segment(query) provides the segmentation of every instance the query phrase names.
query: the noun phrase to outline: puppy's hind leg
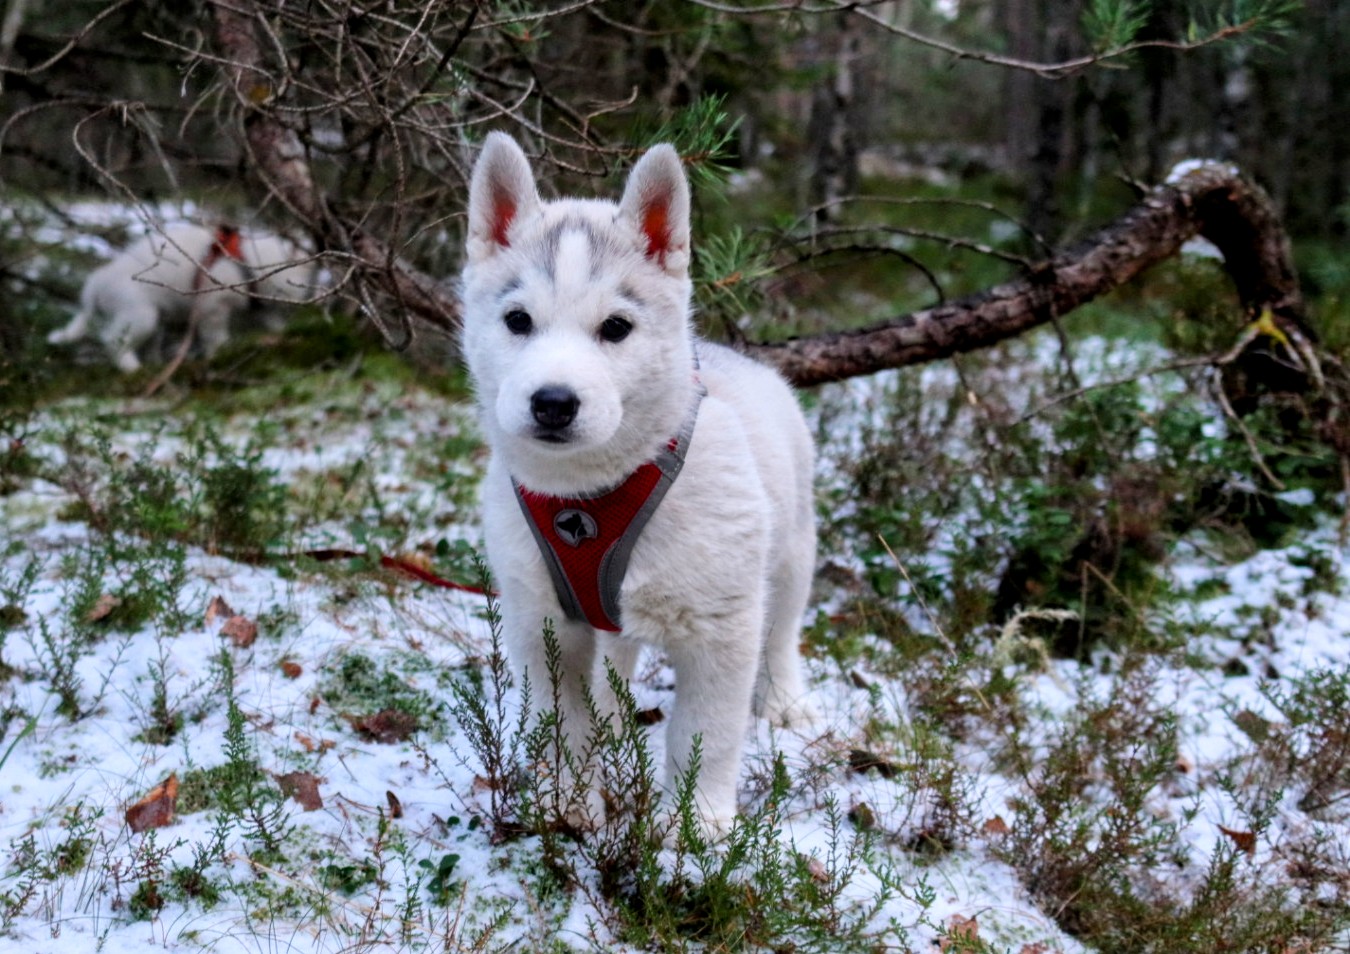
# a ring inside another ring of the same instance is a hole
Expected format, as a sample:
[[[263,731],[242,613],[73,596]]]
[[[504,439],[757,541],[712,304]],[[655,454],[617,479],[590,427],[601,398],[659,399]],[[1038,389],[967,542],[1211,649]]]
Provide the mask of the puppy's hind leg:
[[[814,706],[810,703],[802,674],[799,648],[802,619],[809,600],[813,571],[814,545],[803,548],[797,559],[784,559],[775,570],[771,580],[772,603],[767,616],[761,665],[755,692],[755,712],[776,725],[800,727],[813,721],[818,716]]]
[[[132,306],[126,306],[115,313],[101,331],[99,337],[111,359],[118,369],[125,373],[133,373],[142,367],[138,353],[141,348],[155,333],[158,326],[158,314],[155,308],[146,302]]]
[[[67,325],[48,334],[47,341],[51,344],[65,344],[75,342],[84,338],[88,333],[93,316],[93,308],[88,305],[82,305],[81,309],[75,314]]]

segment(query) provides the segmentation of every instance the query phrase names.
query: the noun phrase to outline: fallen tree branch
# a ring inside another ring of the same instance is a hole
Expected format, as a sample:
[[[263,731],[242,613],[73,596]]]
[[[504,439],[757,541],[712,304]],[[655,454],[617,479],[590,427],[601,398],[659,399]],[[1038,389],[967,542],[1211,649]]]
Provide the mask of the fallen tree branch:
[[[1268,311],[1284,332],[1296,341],[1314,341],[1295,274],[1289,243],[1269,196],[1231,167],[1210,162],[1195,167],[1151,191],[1123,217],[1082,242],[1038,264],[1021,277],[978,294],[861,329],[808,336],[777,343],[744,345],[745,352],[777,368],[796,385],[806,386],[939,359],[987,347],[1054,320],[1133,279],[1153,265],[1177,254],[1184,243],[1199,235],[1218,247],[1245,311],[1254,318]]]

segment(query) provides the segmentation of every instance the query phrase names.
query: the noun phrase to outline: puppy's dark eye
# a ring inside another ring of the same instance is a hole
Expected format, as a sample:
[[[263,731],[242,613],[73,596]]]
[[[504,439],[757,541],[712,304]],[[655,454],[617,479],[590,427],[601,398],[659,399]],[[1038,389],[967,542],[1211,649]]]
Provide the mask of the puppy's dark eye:
[[[509,331],[515,335],[527,335],[532,331],[533,325],[531,316],[526,311],[515,309],[504,315],[504,322]]]
[[[621,316],[613,315],[604,320],[600,328],[599,334],[604,341],[616,343],[626,338],[633,328],[632,323]]]

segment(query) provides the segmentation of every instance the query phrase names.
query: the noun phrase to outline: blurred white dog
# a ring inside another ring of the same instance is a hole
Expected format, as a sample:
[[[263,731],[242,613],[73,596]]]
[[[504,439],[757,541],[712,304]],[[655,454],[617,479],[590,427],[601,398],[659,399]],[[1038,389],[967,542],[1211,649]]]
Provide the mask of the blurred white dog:
[[[142,366],[143,353],[160,344],[161,334],[168,327],[191,328],[203,355],[209,358],[229,339],[232,320],[252,302],[298,302],[314,292],[317,271],[312,257],[290,240],[265,232],[243,232],[227,225],[214,229],[182,222],[139,239],[87,277],[81,293],[81,307],[68,325],[49,334],[48,343],[65,345],[95,334],[118,369],[130,374]],[[279,330],[279,321],[273,318],[266,323],[271,330]]]

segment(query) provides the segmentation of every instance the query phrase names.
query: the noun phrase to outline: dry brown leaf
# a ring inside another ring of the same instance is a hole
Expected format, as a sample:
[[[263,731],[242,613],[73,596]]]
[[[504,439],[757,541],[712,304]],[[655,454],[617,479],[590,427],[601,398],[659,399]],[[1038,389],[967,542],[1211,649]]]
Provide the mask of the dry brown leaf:
[[[360,735],[369,740],[381,743],[394,743],[407,740],[418,728],[417,717],[411,714],[393,709],[386,709],[372,715],[353,717],[349,717],[350,724]]]
[[[649,709],[639,710],[635,713],[635,720],[639,726],[650,726],[658,724],[663,721],[664,717],[662,710],[658,707],[654,707]]]
[[[84,617],[86,622],[96,622],[106,618],[122,603],[121,598],[107,593],[100,595]]]
[[[1259,745],[1268,740],[1271,736],[1275,724],[1250,710],[1242,709],[1231,718],[1235,725],[1252,741]]]
[[[171,773],[165,780],[155,787],[143,798],[126,809],[125,819],[132,832],[139,833],[154,828],[165,827],[173,822],[179,785],[175,772]]]
[[[977,918],[973,917],[967,918],[957,914],[953,914],[948,922],[946,935],[939,940],[939,950],[946,951],[954,947],[958,950],[966,949],[970,943],[978,940],[978,927]]]
[[[415,568],[428,573],[434,572],[435,567],[431,559],[423,553],[416,551],[397,555],[395,559],[401,564]]]
[[[1256,844],[1256,837],[1255,833],[1232,830],[1221,825],[1217,826],[1221,832],[1232,840],[1238,849],[1249,856],[1255,854]]]
[[[221,595],[216,595],[210,600],[205,613],[205,626],[209,627],[218,617],[227,619],[236,615],[234,611]]]
[[[386,796],[391,819],[400,819],[403,815],[403,809],[400,801],[393,792],[386,790]]]
[[[316,742],[313,738],[301,732],[297,731],[294,736],[295,740],[304,748],[307,753],[325,752],[335,747],[336,743],[330,740],[320,740]]]
[[[318,810],[324,806],[318,787],[321,779],[310,773],[297,771],[276,776],[276,780],[282,793],[298,802],[306,812]]]
[[[900,769],[896,764],[872,752],[862,749],[854,749],[849,752],[849,765],[852,770],[860,774],[864,774],[870,770],[875,770],[883,779],[892,780],[899,774]]]
[[[1050,954],[1053,950],[1049,945],[1043,942],[1035,942],[1023,945],[1018,954]]]
[[[991,835],[1005,835],[1010,832],[1010,828],[1001,816],[995,815],[984,823],[982,827],[984,833]]]
[[[247,648],[255,642],[258,631],[256,623],[241,615],[233,615],[228,618],[221,628],[220,635],[230,639],[232,645],[238,648]]]
[[[279,665],[282,673],[285,677],[292,680],[298,678],[303,672],[301,665],[291,660],[283,660]]]

